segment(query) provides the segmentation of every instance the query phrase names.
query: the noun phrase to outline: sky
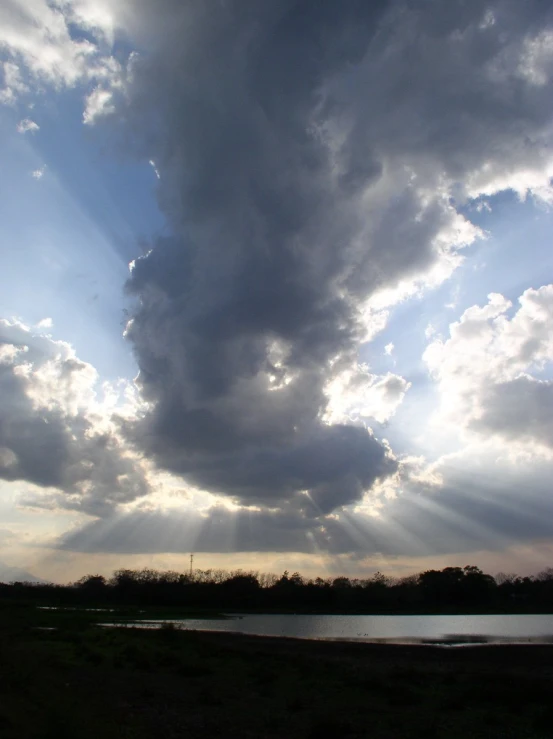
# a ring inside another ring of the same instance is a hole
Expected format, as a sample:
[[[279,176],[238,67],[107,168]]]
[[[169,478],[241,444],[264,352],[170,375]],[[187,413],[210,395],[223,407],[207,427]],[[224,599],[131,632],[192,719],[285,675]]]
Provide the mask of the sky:
[[[197,567],[360,576],[380,570],[398,577],[436,566],[476,564],[489,572],[533,573],[552,563],[553,551],[553,6],[540,0],[375,0],[212,0],[4,0],[0,13],[0,579],[25,574],[62,583],[125,566],[185,570],[192,551]]]

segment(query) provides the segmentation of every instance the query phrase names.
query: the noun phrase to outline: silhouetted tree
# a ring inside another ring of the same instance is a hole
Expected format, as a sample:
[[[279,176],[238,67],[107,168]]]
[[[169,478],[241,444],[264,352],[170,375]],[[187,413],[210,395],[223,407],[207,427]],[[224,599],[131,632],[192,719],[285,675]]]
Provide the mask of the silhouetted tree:
[[[344,577],[306,579],[296,572],[291,575],[286,571],[279,577],[255,572],[212,570],[195,570],[192,575],[175,571],[161,572],[148,568],[138,570],[118,569],[108,581],[103,575],[88,575],[69,586],[19,582],[0,585],[0,598],[61,605],[104,603],[167,605],[243,609],[281,609],[371,613],[431,611],[463,612],[493,609],[515,612],[553,612],[553,568],[546,568],[533,577],[499,573],[495,579],[473,564],[462,567],[448,567],[394,580],[378,572],[365,579]]]

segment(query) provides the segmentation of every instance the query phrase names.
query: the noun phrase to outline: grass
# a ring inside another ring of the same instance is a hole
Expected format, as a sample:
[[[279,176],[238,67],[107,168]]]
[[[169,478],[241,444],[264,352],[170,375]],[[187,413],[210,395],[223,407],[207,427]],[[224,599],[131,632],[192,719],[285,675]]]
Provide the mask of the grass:
[[[302,641],[212,633],[188,632],[169,626],[154,630],[100,628],[89,612],[66,612],[4,607],[0,611],[0,735],[5,739],[121,738],[126,739],[203,737],[275,737],[323,739],[330,737],[395,737],[464,739],[495,736],[537,739],[553,736],[553,711],[550,700],[553,686],[553,647],[528,646],[486,647],[451,649]],[[38,624],[55,630],[35,629]]]

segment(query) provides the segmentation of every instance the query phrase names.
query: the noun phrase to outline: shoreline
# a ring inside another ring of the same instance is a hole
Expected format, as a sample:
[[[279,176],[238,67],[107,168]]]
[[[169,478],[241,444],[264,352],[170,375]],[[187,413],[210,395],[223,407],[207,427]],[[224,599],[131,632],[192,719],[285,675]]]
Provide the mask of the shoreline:
[[[478,643],[465,645],[461,648],[445,648],[440,644],[424,642],[415,643],[407,642],[383,642],[328,638],[310,639],[291,637],[244,634],[240,632],[231,632],[200,630],[175,630],[179,633],[192,635],[202,642],[227,649],[240,651],[246,653],[262,650],[284,656],[288,654],[298,654],[337,659],[360,659],[370,657],[384,662],[391,658],[416,662],[427,661],[431,663],[437,661],[487,665],[503,663],[510,666],[520,665],[551,665],[553,661],[553,644],[536,642],[526,643]]]
[[[501,736],[517,739],[543,739],[550,734],[553,718],[551,703],[553,644],[480,644],[447,650],[435,644],[376,643],[357,640],[310,639],[173,628],[98,628],[98,620],[45,610],[43,628],[37,627],[36,612],[1,614],[4,618],[0,635],[4,679],[0,693],[0,723],[3,739],[65,737],[121,739],[147,739],[153,737],[208,739],[221,735],[230,739],[333,739],[344,736],[353,739],[429,738],[478,739]]]
[[[414,637],[380,638],[315,636],[313,637],[287,636],[275,634],[256,634],[247,632],[208,628],[187,628],[180,625],[178,621],[165,620],[148,620],[124,623],[126,622],[97,623],[102,628],[119,628],[152,631],[163,629],[165,625],[173,626],[176,631],[188,633],[209,634],[219,634],[236,637],[246,637],[292,641],[327,643],[335,643],[382,646],[429,647],[443,649],[494,647],[517,647],[530,646],[553,647],[553,636],[529,637],[496,637],[477,634],[471,635],[459,634],[441,638],[418,638]]]

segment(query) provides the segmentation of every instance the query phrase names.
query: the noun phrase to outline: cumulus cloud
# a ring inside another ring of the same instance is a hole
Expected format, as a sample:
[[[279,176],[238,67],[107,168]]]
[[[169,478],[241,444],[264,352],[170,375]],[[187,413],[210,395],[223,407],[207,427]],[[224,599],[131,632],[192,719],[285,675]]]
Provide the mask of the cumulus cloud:
[[[1,64],[4,80],[4,86],[0,91],[0,103],[8,105],[14,105],[18,96],[28,91],[28,86],[23,82],[20,71],[19,66],[13,62],[5,61]]]
[[[20,121],[17,126],[17,131],[23,134],[29,132],[35,132],[39,130],[39,127],[37,123],[28,118],[27,118]]]
[[[431,373],[438,383],[441,399],[440,422],[448,421],[460,427],[475,432],[530,444],[532,448],[553,446],[553,381],[538,375],[549,368],[553,359],[553,284],[535,289],[527,289],[519,299],[519,306],[510,318],[511,303],[499,294],[491,294],[486,306],[473,306],[466,310],[458,321],[450,325],[450,338],[431,342],[423,356]]]
[[[98,86],[87,96],[86,100],[85,109],[83,115],[83,122],[86,124],[94,124],[98,118],[112,113],[115,109],[113,102],[113,92]]]
[[[128,449],[118,434],[116,425],[112,419],[113,399],[106,390],[106,403],[102,403],[96,392],[97,373],[90,365],[79,360],[69,345],[46,336],[33,333],[20,322],[0,320],[0,393],[2,400],[0,407],[0,478],[9,481],[24,480],[42,491],[27,494],[25,501],[29,505],[72,508],[97,515],[109,511],[115,506],[138,498],[150,492],[145,469],[140,459]]]
[[[58,350],[60,359],[25,361],[19,347],[7,349],[6,381],[24,430],[6,438],[2,459],[6,475],[63,491],[69,504],[107,517],[80,531],[78,539],[125,551],[161,546],[163,530],[174,528],[174,547],[191,548],[182,530],[209,530],[205,546],[217,550],[232,518],[241,547],[412,552],[427,545],[443,552],[481,534],[465,534],[474,511],[490,524],[472,531],[492,531],[497,506],[477,484],[464,493],[466,480],[443,460],[434,470],[399,458],[377,429],[394,417],[411,385],[400,374],[377,374],[359,358],[359,349],[383,329],[395,304],[445,281],[463,261],[463,249],[482,236],[465,205],[507,189],[551,200],[553,124],[553,10],[540,0],[498,0],[492,4],[434,0],[419,4],[393,0],[337,2],[231,0],[215,5],[167,0],[161,13],[153,0],[107,2],[34,0],[20,10],[10,1],[0,11],[0,44],[5,51],[3,100],[9,103],[38,83],[61,87],[86,85],[84,121],[90,124],[108,112],[122,125],[130,151],[152,165],[167,228],[133,264],[127,288],[134,301],[126,331],[139,365],[140,412],[105,424],[106,443],[86,407],[60,399],[64,371],[89,396],[94,380],[88,367]],[[501,295],[466,312],[446,340],[433,342],[424,356],[442,397],[442,409],[461,429],[549,445],[550,381],[536,373],[550,358],[548,287],[525,292],[515,317]],[[198,488],[227,496],[246,507],[231,515],[223,508],[177,516],[160,512],[111,513],[113,506],[139,498],[147,488],[144,473],[128,444]],[[111,53],[118,26],[139,50],[125,67]],[[49,443],[64,451],[46,463],[39,454]],[[44,389],[44,361],[58,378]],[[36,419],[48,412],[49,435]],[[64,545],[78,546],[73,534]]]
[[[551,102],[544,98],[544,90],[551,86],[553,65],[550,55],[544,52],[529,56],[529,49],[548,49],[552,19],[551,9],[531,1],[522,8],[510,0],[502,0],[490,10],[479,4],[430,2],[419,8],[396,5],[394,24],[382,29],[378,45],[351,74],[352,82],[340,95],[347,100],[362,99],[366,105],[366,116],[351,118],[359,142],[371,143],[378,139],[379,147],[408,167],[416,183],[421,187],[433,169],[456,202],[512,188],[522,195],[534,189],[548,188],[553,163],[547,146],[551,138]],[[395,111],[393,115],[373,115],[374,110],[387,104]],[[488,12],[493,14],[494,24],[481,23]],[[530,115],[521,117],[520,100]],[[340,94],[340,83],[337,79],[336,94]],[[411,63],[404,63],[408,54]]]
[[[391,373],[381,376],[371,374],[366,366],[360,365],[351,370],[342,373],[327,386],[328,403],[326,417],[329,422],[354,422],[363,419],[373,419],[379,423],[383,423],[387,421],[393,416],[411,385],[403,377]]]
[[[55,3],[44,0],[29,0],[23,3],[12,0],[6,0],[0,6],[0,52],[4,57],[4,86],[0,93],[0,102],[13,104],[23,95],[43,85],[48,85],[57,89],[75,87],[76,85],[102,82],[106,84],[116,83],[121,70],[120,64],[111,53],[116,23],[113,4],[83,0],[59,0]]]
[[[416,7],[399,2],[290,3],[227,2],[214,12],[194,3],[168,3],[163,15],[150,2],[140,2],[129,24],[134,39],[149,52],[135,57],[118,106],[119,117],[133,130],[133,148],[164,171],[157,190],[172,233],[157,240],[146,256],[135,260],[127,289],[138,301],[126,331],[140,367],[138,384],[150,408],[127,432],[158,464],[200,486],[247,502],[283,503],[310,491],[326,511],[350,503],[398,468],[391,450],[370,431],[371,418],[384,423],[395,411],[409,386],[401,376],[377,377],[358,365],[358,349],[374,332],[374,319],[399,300],[446,279],[462,261],[460,250],[481,235],[460,208],[469,199],[510,187],[522,193],[547,189],[551,163],[553,96],[544,94],[551,84],[551,64],[544,30],[551,22],[551,10],[539,3],[498,2],[488,14],[480,4],[430,2]]]
[[[46,317],[42,319],[36,324],[36,328],[41,329],[48,329],[53,327],[53,322],[52,318],[48,317]]]

